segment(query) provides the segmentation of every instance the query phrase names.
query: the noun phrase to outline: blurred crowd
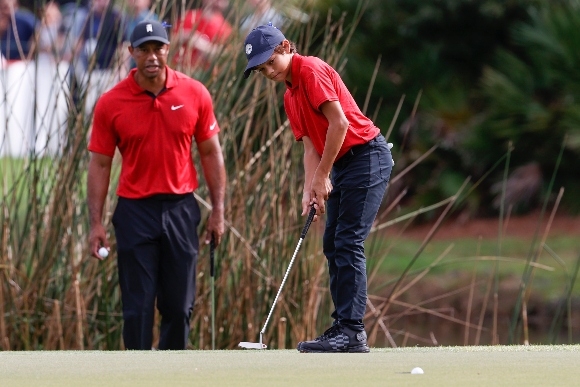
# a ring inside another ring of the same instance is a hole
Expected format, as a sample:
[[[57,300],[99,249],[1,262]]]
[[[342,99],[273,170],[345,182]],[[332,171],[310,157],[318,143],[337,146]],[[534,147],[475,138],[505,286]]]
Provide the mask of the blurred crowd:
[[[98,97],[127,75],[133,65],[127,47],[134,26],[142,20],[160,18],[150,0],[37,0],[26,8],[17,0],[0,0],[0,156],[23,156],[32,152],[48,154],[57,153],[62,145],[68,115],[72,105],[75,113],[84,112],[89,119]],[[172,67],[195,77],[196,71],[208,71],[214,56],[219,53],[236,28],[242,35],[258,25],[270,22],[282,28],[287,19],[283,12],[277,9],[270,0],[246,0],[242,15],[230,16],[230,0],[199,0],[194,7],[183,12],[164,12],[179,15],[170,20],[165,17],[172,45]]]

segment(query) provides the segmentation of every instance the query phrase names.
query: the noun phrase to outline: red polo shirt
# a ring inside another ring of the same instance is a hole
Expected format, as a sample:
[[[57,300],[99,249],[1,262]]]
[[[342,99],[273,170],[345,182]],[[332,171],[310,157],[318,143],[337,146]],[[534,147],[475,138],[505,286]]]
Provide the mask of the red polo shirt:
[[[214,12],[207,16],[202,9],[188,10],[183,18],[179,19],[176,24],[173,31],[174,36],[180,33],[189,40],[195,32],[199,33],[202,39],[206,39],[208,42],[216,44],[224,44],[232,33],[233,29],[231,25],[227,22],[222,14],[218,12]],[[188,42],[181,47],[180,51],[176,52],[173,59],[175,63],[180,64],[206,67],[210,64],[197,49],[190,47]],[[184,53],[189,53],[190,57],[189,62]]]
[[[286,83],[287,89],[284,96],[285,109],[296,140],[300,141],[305,135],[310,138],[317,152],[322,155],[324,149],[329,122],[320,110],[320,106],[327,101],[339,101],[349,124],[345,139],[337,156],[336,161],[342,156],[353,146],[365,143],[376,137],[381,131],[360,110],[338,73],[329,65],[317,57],[294,55],[292,59],[292,84]]]
[[[95,107],[93,126],[88,150],[113,157],[117,146],[122,156],[122,165],[117,192],[119,196],[127,198],[141,198],[163,193],[182,194],[192,192],[198,187],[197,175],[192,158],[191,150],[193,138],[198,144],[217,134],[220,130],[213,111],[211,96],[203,84],[167,67],[166,89],[155,96],[141,88],[134,80],[135,69],[112,89],[101,96]]]

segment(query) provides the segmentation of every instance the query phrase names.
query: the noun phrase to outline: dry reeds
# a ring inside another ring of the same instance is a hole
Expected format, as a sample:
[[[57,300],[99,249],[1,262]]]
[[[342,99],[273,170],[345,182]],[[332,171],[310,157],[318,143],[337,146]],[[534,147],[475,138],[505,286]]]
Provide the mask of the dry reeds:
[[[37,121],[49,120],[57,124],[44,125],[46,137],[34,136],[24,151],[2,145],[0,216],[0,349],[5,350],[123,349],[120,291],[117,282],[114,239],[110,220],[116,204],[115,185],[120,163],[115,157],[112,183],[103,216],[113,245],[110,259],[101,262],[89,257],[86,194],[87,139],[90,134],[92,111],[86,88],[70,85],[68,79],[59,75],[55,78],[55,100],[33,115]],[[228,230],[215,254],[216,348],[234,348],[239,341],[256,341],[299,237],[302,221],[299,216],[303,182],[301,146],[296,144],[283,112],[283,87],[257,78],[244,81],[242,75],[245,59],[240,48],[244,37],[235,32],[219,57],[214,57],[211,68],[219,70],[194,73],[210,90],[221,129],[220,137],[225,157],[228,180],[225,217]],[[463,187],[454,197],[408,214],[395,213],[407,191],[403,190],[379,215],[369,243],[385,238],[396,244],[397,239],[383,233],[394,225],[413,221],[418,214],[446,209],[439,215],[439,221],[418,248],[404,272],[393,274],[387,281],[377,266],[369,265],[369,312],[366,320],[371,345],[382,345],[381,334],[390,346],[404,346],[412,339],[427,345],[443,344],[432,331],[415,333],[409,328],[408,321],[420,315],[427,315],[463,326],[467,345],[470,331],[476,331],[479,344],[481,332],[491,330],[483,325],[488,307],[471,302],[469,313],[480,307],[479,321],[457,316],[448,308],[429,308],[427,304],[436,298],[414,302],[402,300],[436,267],[442,265],[443,255],[429,267],[415,273],[412,266],[437,230],[439,224],[469,193],[462,195]],[[331,302],[328,290],[326,261],[321,250],[322,225],[320,221],[311,228],[275,310],[264,341],[280,348],[294,348],[297,341],[316,337],[330,322]],[[324,29],[316,29],[318,18],[313,12],[308,22],[289,21],[285,35],[298,43],[302,53],[320,56],[339,69],[344,65],[345,48],[357,24],[347,24],[345,14],[335,21],[329,13]],[[209,248],[202,248],[198,260],[198,287],[190,340],[191,348],[211,349]],[[4,132],[10,127],[23,133],[32,127],[19,127],[7,103],[11,91],[4,88],[0,99]],[[483,283],[486,303],[494,276],[485,281],[473,275],[467,286],[459,287],[472,301]],[[435,146],[409,166],[397,166],[392,179],[393,183],[436,150]],[[173,18],[183,3],[171,2],[155,3],[156,10]],[[196,196],[207,214],[209,194],[202,182]],[[367,250],[369,262],[385,260],[389,250]],[[59,121],[52,113],[60,111],[60,92],[66,101],[66,120]],[[244,3],[235,0],[229,19],[238,20]],[[577,267],[570,277],[568,300],[578,271]],[[454,292],[444,292],[439,297],[450,296]],[[40,97],[32,92],[34,101]]]

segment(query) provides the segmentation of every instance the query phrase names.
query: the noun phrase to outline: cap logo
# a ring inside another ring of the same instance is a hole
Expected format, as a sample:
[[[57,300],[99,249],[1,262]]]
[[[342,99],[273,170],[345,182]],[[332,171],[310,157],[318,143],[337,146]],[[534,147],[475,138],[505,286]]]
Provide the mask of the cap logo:
[[[246,54],[246,55],[250,55],[252,51],[252,49],[253,49],[251,44],[246,44],[245,50]]]
[[[152,24],[147,24],[146,27],[146,32],[151,32],[152,34],[153,30]]]

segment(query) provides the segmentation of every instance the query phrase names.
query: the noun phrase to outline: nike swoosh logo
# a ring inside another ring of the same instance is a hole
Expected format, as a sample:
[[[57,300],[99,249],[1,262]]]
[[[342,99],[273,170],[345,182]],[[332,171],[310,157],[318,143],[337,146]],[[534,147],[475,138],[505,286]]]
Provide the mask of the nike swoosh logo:
[[[185,105],[181,105],[177,106],[172,105],[171,108],[171,110],[175,110],[179,109]]]
[[[217,123],[217,121],[215,121],[209,128],[211,132],[212,129],[213,131]]]

